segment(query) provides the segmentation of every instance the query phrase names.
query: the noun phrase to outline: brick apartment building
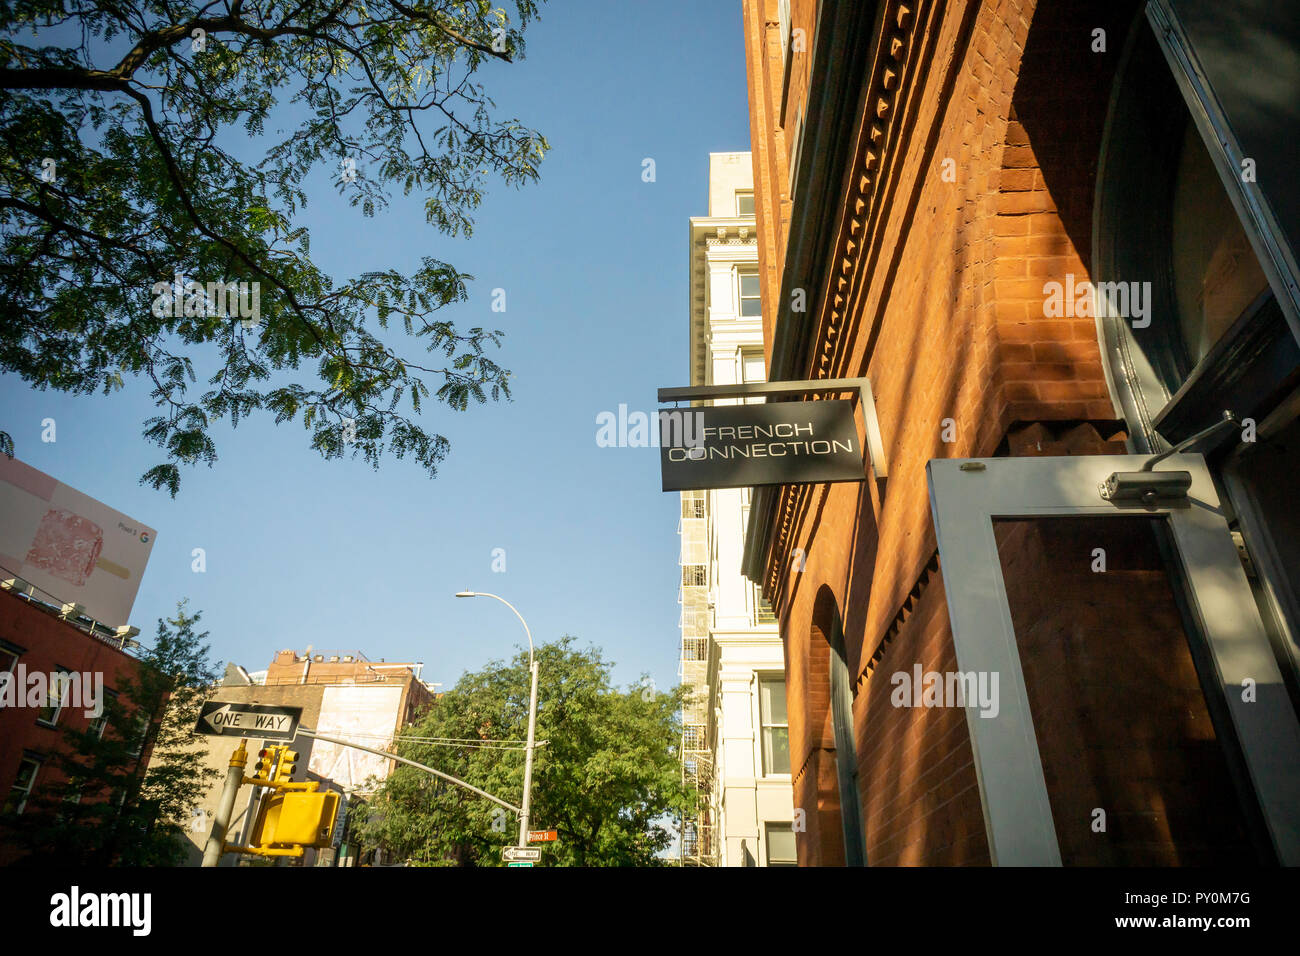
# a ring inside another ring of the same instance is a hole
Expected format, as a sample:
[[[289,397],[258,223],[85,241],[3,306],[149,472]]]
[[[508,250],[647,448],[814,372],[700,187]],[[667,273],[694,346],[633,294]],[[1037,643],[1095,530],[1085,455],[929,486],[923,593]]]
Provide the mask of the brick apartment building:
[[[252,673],[230,664],[221,684],[208,696],[211,701],[301,707],[300,727],[383,750],[404,727],[421,717],[436,696],[421,679],[422,663],[373,661],[358,651],[314,651],[309,647],[304,651],[279,650],[265,671]],[[366,797],[369,778],[384,779],[395,765],[392,760],[299,735],[292,744],[300,757],[294,780],[320,780],[324,788],[341,791],[350,807]],[[193,812],[186,865],[200,865],[222,790],[222,781],[236,740],[206,736],[201,744],[206,765],[223,772]],[[343,844],[343,832],[338,831],[334,849],[308,850],[302,859],[280,861],[279,865],[353,865],[358,847]],[[247,840],[256,811],[254,788],[245,787],[238,796],[230,826],[230,842],[238,844]],[[226,854],[220,865],[235,866],[247,861],[237,854]],[[254,754],[264,743],[251,738],[246,745]]]
[[[68,672],[102,675],[105,694],[116,693],[127,680],[138,681],[143,664],[124,649],[130,642],[85,619],[61,613],[60,608],[40,601],[41,594],[29,595],[8,587],[0,593],[0,673],[29,675]],[[83,706],[51,706],[36,709],[26,706],[0,706],[0,799],[5,813],[21,814],[31,797],[66,782],[50,758],[68,749],[64,731],[95,726],[101,735],[108,730],[106,718],[88,717]],[[13,862],[18,854],[0,832],[0,866]],[[138,767],[147,766],[150,752],[146,749],[136,757]],[[107,795],[83,794],[83,799],[96,799]]]
[[[744,564],[778,614],[785,651],[794,806],[807,812],[797,840],[800,865],[1300,863],[1300,731],[1296,722],[1300,623],[1300,512],[1287,498],[1300,462],[1300,274],[1296,270],[1300,207],[1293,142],[1300,133],[1300,13],[1294,5],[1243,0],[882,0],[743,0],[765,347],[770,381],[869,376],[885,448],[886,481],[756,488]],[[1190,474],[1192,488],[1126,502],[1102,498],[1097,485],[1213,425],[1229,409],[1242,420],[1153,468]],[[912,696],[908,682],[927,673],[997,676],[997,708]]]

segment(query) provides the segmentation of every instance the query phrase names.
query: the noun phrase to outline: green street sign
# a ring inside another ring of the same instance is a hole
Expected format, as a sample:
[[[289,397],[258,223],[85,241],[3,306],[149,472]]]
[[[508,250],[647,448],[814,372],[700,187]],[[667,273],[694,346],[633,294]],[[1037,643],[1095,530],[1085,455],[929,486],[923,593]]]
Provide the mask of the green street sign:
[[[533,867],[535,864],[531,862],[510,862],[506,864],[509,867]]]

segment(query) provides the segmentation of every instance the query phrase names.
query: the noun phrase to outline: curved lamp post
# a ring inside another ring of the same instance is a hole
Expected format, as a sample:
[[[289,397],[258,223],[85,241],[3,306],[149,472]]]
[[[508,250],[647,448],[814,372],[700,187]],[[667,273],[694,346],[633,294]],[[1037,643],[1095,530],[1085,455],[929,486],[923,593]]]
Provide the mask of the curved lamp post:
[[[455,593],[457,598],[480,597],[492,598],[506,605],[518,618],[523,626],[529,643],[529,662],[531,682],[524,781],[518,846],[525,849],[528,845],[528,837],[531,803],[531,781],[535,743],[535,731],[538,683],[538,666],[535,660],[531,633],[526,622],[514,606],[497,595],[467,590]]]

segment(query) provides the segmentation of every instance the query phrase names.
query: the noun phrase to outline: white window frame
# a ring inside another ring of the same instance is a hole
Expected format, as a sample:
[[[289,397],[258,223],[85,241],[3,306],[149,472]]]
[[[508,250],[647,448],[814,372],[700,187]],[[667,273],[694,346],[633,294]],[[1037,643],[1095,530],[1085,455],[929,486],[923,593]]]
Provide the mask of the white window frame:
[[[787,718],[785,724],[765,723],[762,685],[766,682],[779,682],[786,685],[786,676],[784,672],[772,671],[755,671],[757,723],[757,741],[759,753],[759,765],[762,778],[790,778],[792,769],[782,772],[769,769],[765,745],[764,732],[769,727],[786,729],[787,755],[789,757],[790,749],[788,711],[788,695],[786,699]]]
[[[735,314],[737,319],[762,319],[762,299],[761,280],[759,284],[759,294],[755,297],[748,297],[757,301],[759,305],[759,312],[754,315],[744,315],[743,310],[743,304],[745,297],[743,296],[741,279],[742,275],[752,275],[757,279],[760,275],[756,262],[737,265],[734,270],[735,282]]]
[[[38,715],[36,721],[39,726],[50,728],[57,727],[59,718],[64,708],[70,684],[62,680],[58,680],[58,693],[57,702],[51,717],[47,720]],[[54,670],[50,676],[59,676],[66,675],[71,676],[72,672],[69,668],[56,666]],[[55,689],[51,680],[51,684],[46,691],[52,694]]]
[[[98,739],[102,739],[106,731],[108,724],[108,705],[109,699],[118,700],[118,692],[105,688],[102,702],[104,710],[102,714],[98,717],[93,719],[90,725],[90,729],[97,730]]]
[[[25,651],[17,646],[7,641],[0,640],[0,656],[7,656],[12,658],[9,662],[7,667],[0,667],[0,673],[13,673],[21,656]]]
[[[9,791],[10,795],[16,790],[24,794],[14,810],[15,815],[22,815],[34,789],[37,778],[44,766],[44,761],[40,758],[29,754],[25,754],[20,758],[19,773]],[[18,782],[20,778],[22,765],[29,762],[35,764],[36,768],[32,775],[28,785],[25,789],[19,786]],[[6,803],[9,798],[6,794]]]
[[[760,586],[749,581],[749,602],[751,606],[751,615],[752,626],[756,628],[771,627],[779,623],[776,617],[775,608],[767,607],[773,618],[773,621],[762,621],[760,617],[764,601]]]
[[[798,866],[797,851],[797,837],[795,837],[796,843],[796,855],[794,859],[788,862],[784,861],[773,863],[771,857],[771,844],[770,835],[773,830],[777,830],[789,832],[794,836],[793,824],[768,820],[763,822],[763,865],[769,867],[773,866],[780,867]]]
[[[756,202],[754,189],[735,190],[735,213],[738,218],[747,218],[752,216],[756,216],[756,205],[753,211],[748,213],[742,212],[740,207],[742,198],[749,198],[751,203]]]
[[[1279,861],[1285,866],[1300,865],[1300,729],[1203,456],[1181,453],[1163,460],[1158,469],[1189,471],[1193,481],[1185,499],[1163,499],[1149,506],[1139,501],[1109,501],[1100,497],[1099,486],[1111,473],[1139,471],[1149,455],[930,460],[927,466],[930,498],[958,667],[963,671],[999,673],[1001,705],[997,717],[981,718],[977,701],[965,707],[992,861],[996,865],[1061,865],[1061,857],[1029,705],[994,532],[993,518],[1137,516],[1166,519],[1197,628],[1187,639],[1202,642],[1221,681],[1218,690],[1228,711]],[[1252,679],[1259,691],[1254,702],[1242,701],[1243,680]]]
[[[746,384],[767,382],[767,371],[765,354],[761,346],[742,346],[737,349],[739,367],[738,372],[738,381]],[[746,373],[746,362],[755,359],[761,364],[763,370],[761,377],[750,379]],[[761,288],[759,299],[761,305]]]

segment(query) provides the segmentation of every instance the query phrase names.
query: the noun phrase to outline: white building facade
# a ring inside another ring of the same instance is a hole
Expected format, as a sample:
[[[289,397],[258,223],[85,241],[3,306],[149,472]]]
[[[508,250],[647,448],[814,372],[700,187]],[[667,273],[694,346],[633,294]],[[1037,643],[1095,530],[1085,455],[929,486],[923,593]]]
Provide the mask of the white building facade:
[[[740,571],[750,494],[749,488],[682,492],[681,526],[682,679],[690,696],[683,712],[683,773],[701,792],[696,814],[685,822],[682,844],[682,864],[736,866],[794,865],[793,812],[786,713],[783,650],[775,619],[753,584]],[[748,152],[710,153],[709,216],[690,219],[690,384],[717,385],[765,381],[751,156]]]

